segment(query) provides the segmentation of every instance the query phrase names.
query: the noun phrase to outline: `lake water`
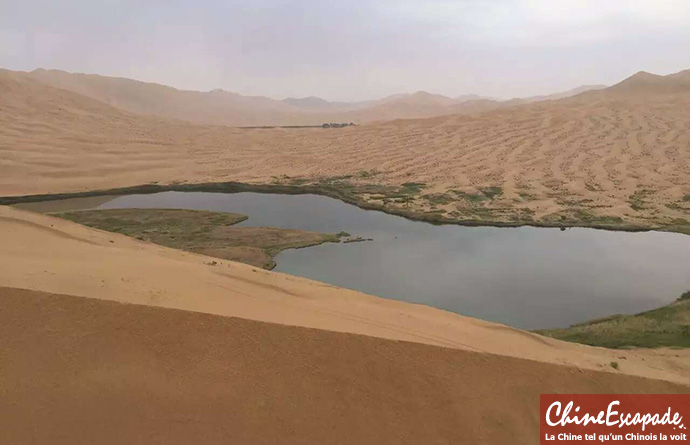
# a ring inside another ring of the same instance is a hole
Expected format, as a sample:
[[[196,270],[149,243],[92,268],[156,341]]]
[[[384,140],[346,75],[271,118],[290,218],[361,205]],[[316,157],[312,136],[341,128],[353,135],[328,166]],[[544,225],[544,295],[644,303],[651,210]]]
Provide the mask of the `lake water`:
[[[331,198],[313,195],[291,195],[244,193],[231,194],[166,192],[156,194],[120,196],[97,204],[95,208],[181,208],[245,213],[250,218],[241,225],[281,227],[332,233],[343,231],[374,241],[345,244],[328,244],[303,249],[283,251],[276,258],[278,271],[363,291],[370,294],[433,306],[462,314],[526,329],[559,327],[617,313],[635,313],[668,304],[690,288],[690,235],[656,232],[632,233],[582,229],[464,227],[453,225],[437,226],[375,211],[367,211]]]

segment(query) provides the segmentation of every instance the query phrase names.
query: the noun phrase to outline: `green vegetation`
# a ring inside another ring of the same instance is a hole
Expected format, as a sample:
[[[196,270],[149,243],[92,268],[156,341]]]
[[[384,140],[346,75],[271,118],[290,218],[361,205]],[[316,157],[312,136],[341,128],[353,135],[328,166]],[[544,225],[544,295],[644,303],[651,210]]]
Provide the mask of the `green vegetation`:
[[[353,123],[325,123],[321,125],[321,128],[342,128],[356,125]]]
[[[630,206],[633,210],[638,211],[646,209],[645,198],[655,192],[647,189],[639,189],[634,194],[630,195],[628,202]]]
[[[481,203],[484,201],[489,201],[495,199],[503,194],[503,188],[499,186],[492,186],[490,187],[484,187],[479,189],[478,193],[468,193],[464,191],[460,190],[452,190],[453,193],[457,195],[461,199],[463,199],[472,205],[476,205]]]
[[[595,215],[588,208],[575,207],[569,208],[563,211],[548,215],[544,217],[544,221],[558,223],[564,226],[579,226],[617,229],[624,226],[624,222],[621,217],[604,215]]]
[[[255,227],[231,227],[237,223],[248,219],[245,215],[229,213],[173,209],[111,209],[107,210],[90,210],[59,213],[55,215],[84,225],[112,232],[120,233],[141,240],[169,247],[249,264],[267,269],[276,267],[272,257],[284,249],[313,246],[326,242],[338,242],[341,234],[335,235],[275,228]]]
[[[503,188],[499,186],[493,186],[491,187],[485,187],[480,189],[480,190],[487,198],[491,200],[503,194]]]
[[[614,361],[613,360],[610,364],[610,366],[614,369],[618,370],[619,369],[619,365],[618,362]]]
[[[611,348],[642,347],[646,348],[665,347],[690,347],[690,291],[683,293],[678,300],[664,307],[634,315],[616,315],[572,326],[565,329],[542,330],[536,332],[550,337],[568,341]]]
[[[690,234],[690,221],[680,218],[676,218],[671,221],[671,223],[663,227],[666,231],[682,233],[686,234]]]
[[[377,175],[379,173],[375,170],[371,170],[369,171],[363,170],[362,170],[358,172],[356,176],[359,178],[363,179],[370,178]]]
[[[690,202],[690,194],[688,194],[684,196],[683,199],[684,202]]]
[[[421,197],[426,200],[433,205],[445,205],[456,201],[458,199],[448,194],[437,193],[435,194],[430,194],[422,195]]]
[[[480,193],[476,194],[472,194],[456,190],[454,193],[459,196],[458,197],[463,199],[470,203],[471,204],[475,204],[479,203],[488,199],[485,195]]]
[[[290,178],[290,180],[289,180],[291,185],[298,185],[296,186],[308,184],[310,181],[309,179],[303,178]]]
[[[569,207],[579,207],[586,206],[593,202],[593,200],[591,199],[560,199],[556,201],[558,202],[558,204]]]
[[[533,194],[526,192],[519,192],[518,194],[523,201],[532,201],[536,199],[536,198]]]
[[[403,189],[407,191],[407,193],[413,194],[417,194],[418,193],[426,186],[424,183],[412,182],[407,182],[402,184]]]

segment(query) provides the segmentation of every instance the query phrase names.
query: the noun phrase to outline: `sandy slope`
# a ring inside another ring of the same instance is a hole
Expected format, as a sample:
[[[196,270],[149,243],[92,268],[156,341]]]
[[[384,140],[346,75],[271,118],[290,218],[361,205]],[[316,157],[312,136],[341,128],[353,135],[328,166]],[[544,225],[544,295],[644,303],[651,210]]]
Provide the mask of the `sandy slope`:
[[[280,175],[312,178],[376,172],[365,181],[395,185],[410,181],[427,183],[426,193],[444,193],[454,189],[472,192],[482,187],[499,186],[505,193],[489,205],[496,217],[509,219],[529,211],[535,220],[578,218],[582,215],[622,218],[624,222],[643,225],[672,224],[688,220],[690,201],[682,201],[690,192],[690,72],[665,77],[639,74],[616,86],[565,99],[518,106],[473,116],[454,116],[327,130],[248,130],[190,124],[130,114],[84,96],[44,85],[19,73],[0,71],[0,195],[11,195],[73,191],[150,183],[221,181],[270,182]],[[412,209],[429,210],[429,203],[415,199]],[[449,212],[465,210],[458,202],[443,206]]]
[[[202,312],[284,324],[360,334],[390,339],[403,340],[471,351],[498,354],[587,369],[622,373],[690,384],[690,351],[614,351],[562,342],[499,325],[465,317],[424,306],[383,299],[292,276],[270,272],[237,263],[221,261],[215,266],[208,266],[209,258],[138,241],[118,234],[103,232],[60,219],[0,206],[0,286],[11,287]],[[621,371],[614,371],[609,365],[613,360],[620,363]]]
[[[463,443],[482,444],[537,444],[539,394],[543,392],[626,393],[688,392],[690,387],[629,376],[580,370],[525,360],[396,341],[145,306],[125,305],[106,301],[0,287],[0,330],[3,364],[0,368],[0,443],[7,444],[245,444],[304,443],[401,444]]]

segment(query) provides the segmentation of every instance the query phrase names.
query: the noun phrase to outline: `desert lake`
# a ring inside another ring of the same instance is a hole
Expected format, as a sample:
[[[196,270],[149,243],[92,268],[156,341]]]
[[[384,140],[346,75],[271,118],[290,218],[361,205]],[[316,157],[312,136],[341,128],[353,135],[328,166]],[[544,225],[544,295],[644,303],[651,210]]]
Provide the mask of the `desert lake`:
[[[470,227],[455,225],[434,225],[376,211],[366,210],[324,196],[247,193],[163,192],[159,193],[48,202],[39,210],[54,211],[76,208],[106,209],[125,208],[177,208],[241,213],[250,216],[241,226],[288,228],[328,233],[346,232],[372,241],[349,243],[328,243],[313,247],[287,250],[278,254],[276,271],[309,278],[383,297],[423,304],[524,329],[537,329],[559,327],[619,313],[636,313],[668,304],[690,287],[690,235],[661,232],[618,232],[579,228],[566,229],[524,227],[518,228]],[[25,207],[39,209],[36,203]]]

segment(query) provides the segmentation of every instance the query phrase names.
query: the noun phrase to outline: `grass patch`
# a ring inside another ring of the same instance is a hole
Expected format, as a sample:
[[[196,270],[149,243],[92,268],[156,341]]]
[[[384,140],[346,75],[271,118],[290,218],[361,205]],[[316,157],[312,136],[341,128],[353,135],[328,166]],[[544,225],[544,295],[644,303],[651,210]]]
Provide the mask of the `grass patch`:
[[[604,225],[613,225],[622,224],[624,220],[620,217],[608,216],[597,216],[592,220],[596,223]]]
[[[174,209],[110,209],[106,210],[90,210],[60,213],[55,215],[87,226],[122,234],[145,241],[169,247],[249,264],[267,269],[276,267],[272,257],[284,249],[306,247],[328,242],[338,242],[344,232],[336,235],[285,229],[260,227],[232,227],[236,224],[247,219],[245,215],[229,213]]]
[[[356,176],[361,179],[365,179],[373,177],[379,174],[379,172],[375,170],[365,171],[367,170],[362,170],[358,172],[357,172]]]
[[[569,208],[562,212],[551,214],[544,217],[544,221],[551,222],[555,222],[568,225],[577,226],[589,227],[610,228],[615,229],[623,227],[625,225],[624,221],[621,217],[604,215],[596,215],[586,208]]]
[[[615,361],[612,361],[610,364],[610,365],[613,369],[618,370],[619,368],[619,363]]]
[[[680,218],[674,218],[670,224],[664,226],[664,230],[686,234],[690,234],[690,221]]]
[[[471,204],[477,204],[489,199],[483,194],[472,194],[459,191],[454,192],[457,194],[459,198],[461,198],[465,200]]]
[[[438,194],[430,194],[422,195],[421,197],[426,200],[433,205],[445,205],[451,203],[456,202],[456,198],[448,194],[436,193]]]
[[[499,186],[492,186],[488,187],[481,187],[477,193],[470,193],[460,190],[451,190],[452,193],[456,194],[458,198],[463,199],[472,205],[476,205],[481,204],[485,201],[489,201],[495,199],[503,194],[503,188]]]
[[[683,199],[684,202],[690,202],[690,194],[688,194],[684,196]]]
[[[524,201],[532,201],[537,199],[536,196],[530,193],[526,192],[519,192],[518,194],[520,198]]]
[[[641,189],[629,196],[628,202],[630,206],[633,210],[638,211],[644,210],[647,208],[645,198],[655,192],[647,189]]]
[[[560,199],[556,201],[558,204],[569,207],[576,207],[587,206],[585,205],[590,204],[594,201],[591,199]]]
[[[310,182],[310,180],[305,178],[290,178],[289,181],[290,185],[302,185],[306,184]]]
[[[320,182],[330,184],[334,184],[349,180],[353,178],[353,175],[341,175],[339,176],[335,176],[322,179]]]
[[[483,193],[488,199],[492,200],[497,197],[502,195],[503,193],[503,188],[499,186],[493,186],[489,187],[485,187],[480,189],[481,193]]]
[[[664,307],[634,315],[616,315],[575,325],[565,329],[542,330],[536,332],[550,337],[573,342],[610,348],[641,347],[645,348],[668,347],[679,347],[686,348],[690,347],[690,291],[683,294],[674,302]]]
[[[412,194],[416,194],[420,193],[422,189],[426,187],[426,183],[412,182],[407,182],[402,184],[402,187],[407,193]]]

